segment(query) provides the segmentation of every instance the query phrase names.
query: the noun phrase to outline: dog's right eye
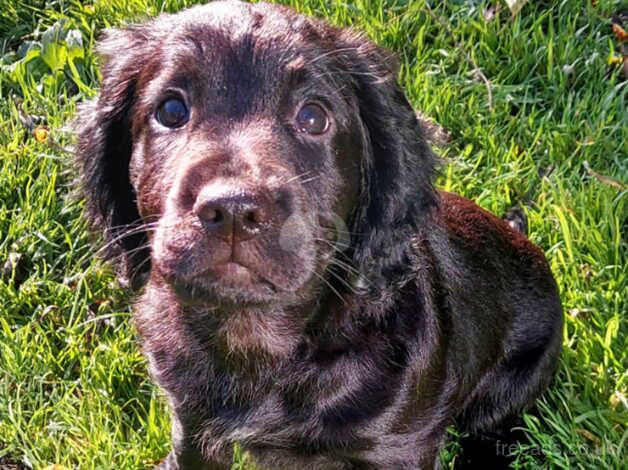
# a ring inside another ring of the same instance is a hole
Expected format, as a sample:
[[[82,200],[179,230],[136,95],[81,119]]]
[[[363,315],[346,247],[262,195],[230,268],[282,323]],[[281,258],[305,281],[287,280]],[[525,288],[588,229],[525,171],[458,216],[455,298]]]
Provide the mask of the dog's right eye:
[[[175,128],[183,126],[189,119],[189,111],[184,102],[176,98],[169,98],[162,103],[158,108],[155,115],[158,122],[164,126],[170,128]]]
[[[297,129],[301,132],[313,135],[319,135],[325,133],[329,128],[329,119],[325,111],[322,106],[316,103],[307,103],[301,107],[295,118]]]

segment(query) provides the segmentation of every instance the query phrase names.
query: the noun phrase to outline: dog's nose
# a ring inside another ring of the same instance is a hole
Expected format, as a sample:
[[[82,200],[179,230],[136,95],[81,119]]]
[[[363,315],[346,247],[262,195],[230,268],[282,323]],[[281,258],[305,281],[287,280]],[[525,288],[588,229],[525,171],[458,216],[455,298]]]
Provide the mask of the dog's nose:
[[[205,228],[210,231],[212,235],[228,240],[233,240],[234,242],[247,240],[257,235],[269,223],[269,208],[263,203],[263,198],[247,192],[235,191],[217,195],[209,191],[201,191],[192,209],[202,222]]]

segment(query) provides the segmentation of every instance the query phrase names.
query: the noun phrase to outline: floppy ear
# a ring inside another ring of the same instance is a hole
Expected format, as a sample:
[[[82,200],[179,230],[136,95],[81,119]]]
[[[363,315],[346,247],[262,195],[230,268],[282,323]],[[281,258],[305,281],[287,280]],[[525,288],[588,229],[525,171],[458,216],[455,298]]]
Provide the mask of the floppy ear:
[[[408,259],[411,241],[415,238],[438,198],[432,185],[436,159],[426,140],[413,108],[409,103],[396,79],[398,67],[392,54],[350,31],[344,31],[340,37],[343,43],[337,47],[345,50],[342,56],[353,85],[363,132],[363,157],[360,195],[351,231],[357,235],[354,245],[354,264],[370,281],[378,283],[382,287],[403,277],[411,265]]]
[[[82,106],[77,123],[79,133],[77,153],[81,191],[86,201],[86,216],[94,232],[102,232],[105,243],[104,253],[106,258],[115,259],[118,273],[122,281],[138,285],[141,274],[148,271],[147,261],[146,234],[141,229],[142,222],[136,205],[136,196],[129,177],[129,164],[132,148],[130,115],[134,104],[138,77],[143,67],[147,37],[144,28],[139,27],[122,30],[109,30],[97,48],[104,61],[101,67],[103,79],[99,94],[95,99]]]

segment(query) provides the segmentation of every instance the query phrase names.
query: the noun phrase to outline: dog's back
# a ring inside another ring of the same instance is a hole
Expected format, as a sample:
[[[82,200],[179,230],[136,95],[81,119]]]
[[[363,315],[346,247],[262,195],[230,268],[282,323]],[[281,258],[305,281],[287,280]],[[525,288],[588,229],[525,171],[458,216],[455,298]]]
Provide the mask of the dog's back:
[[[431,242],[447,295],[447,300],[452,326],[450,344],[454,352],[452,366],[459,368],[460,377],[482,377],[479,382],[468,380],[469,387],[463,417],[464,426],[474,432],[493,429],[505,419],[531,404],[546,386],[556,366],[562,340],[562,311],[557,287],[543,252],[507,223],[461,196],[441,191],[440,205],[436,213],[435,223],[441,229],[431,231]]]

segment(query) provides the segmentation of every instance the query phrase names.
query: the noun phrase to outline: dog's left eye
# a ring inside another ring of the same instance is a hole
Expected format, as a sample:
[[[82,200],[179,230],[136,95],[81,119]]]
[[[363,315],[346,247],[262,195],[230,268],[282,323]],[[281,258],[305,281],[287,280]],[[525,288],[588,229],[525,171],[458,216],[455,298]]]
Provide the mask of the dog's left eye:
[[[325,133],[329,127],[329,119],[326,111],[319,104],[313,103],[307,103],[301,107],[295,118],[296,124],[298,131],[312,135],[319,135]]]
[[[189,119],[189,111],[184,102],[176,98],[170,98],[163,102],[158,108],[155,115],[158,122],[166,127],[175,128],[183,126]]]

